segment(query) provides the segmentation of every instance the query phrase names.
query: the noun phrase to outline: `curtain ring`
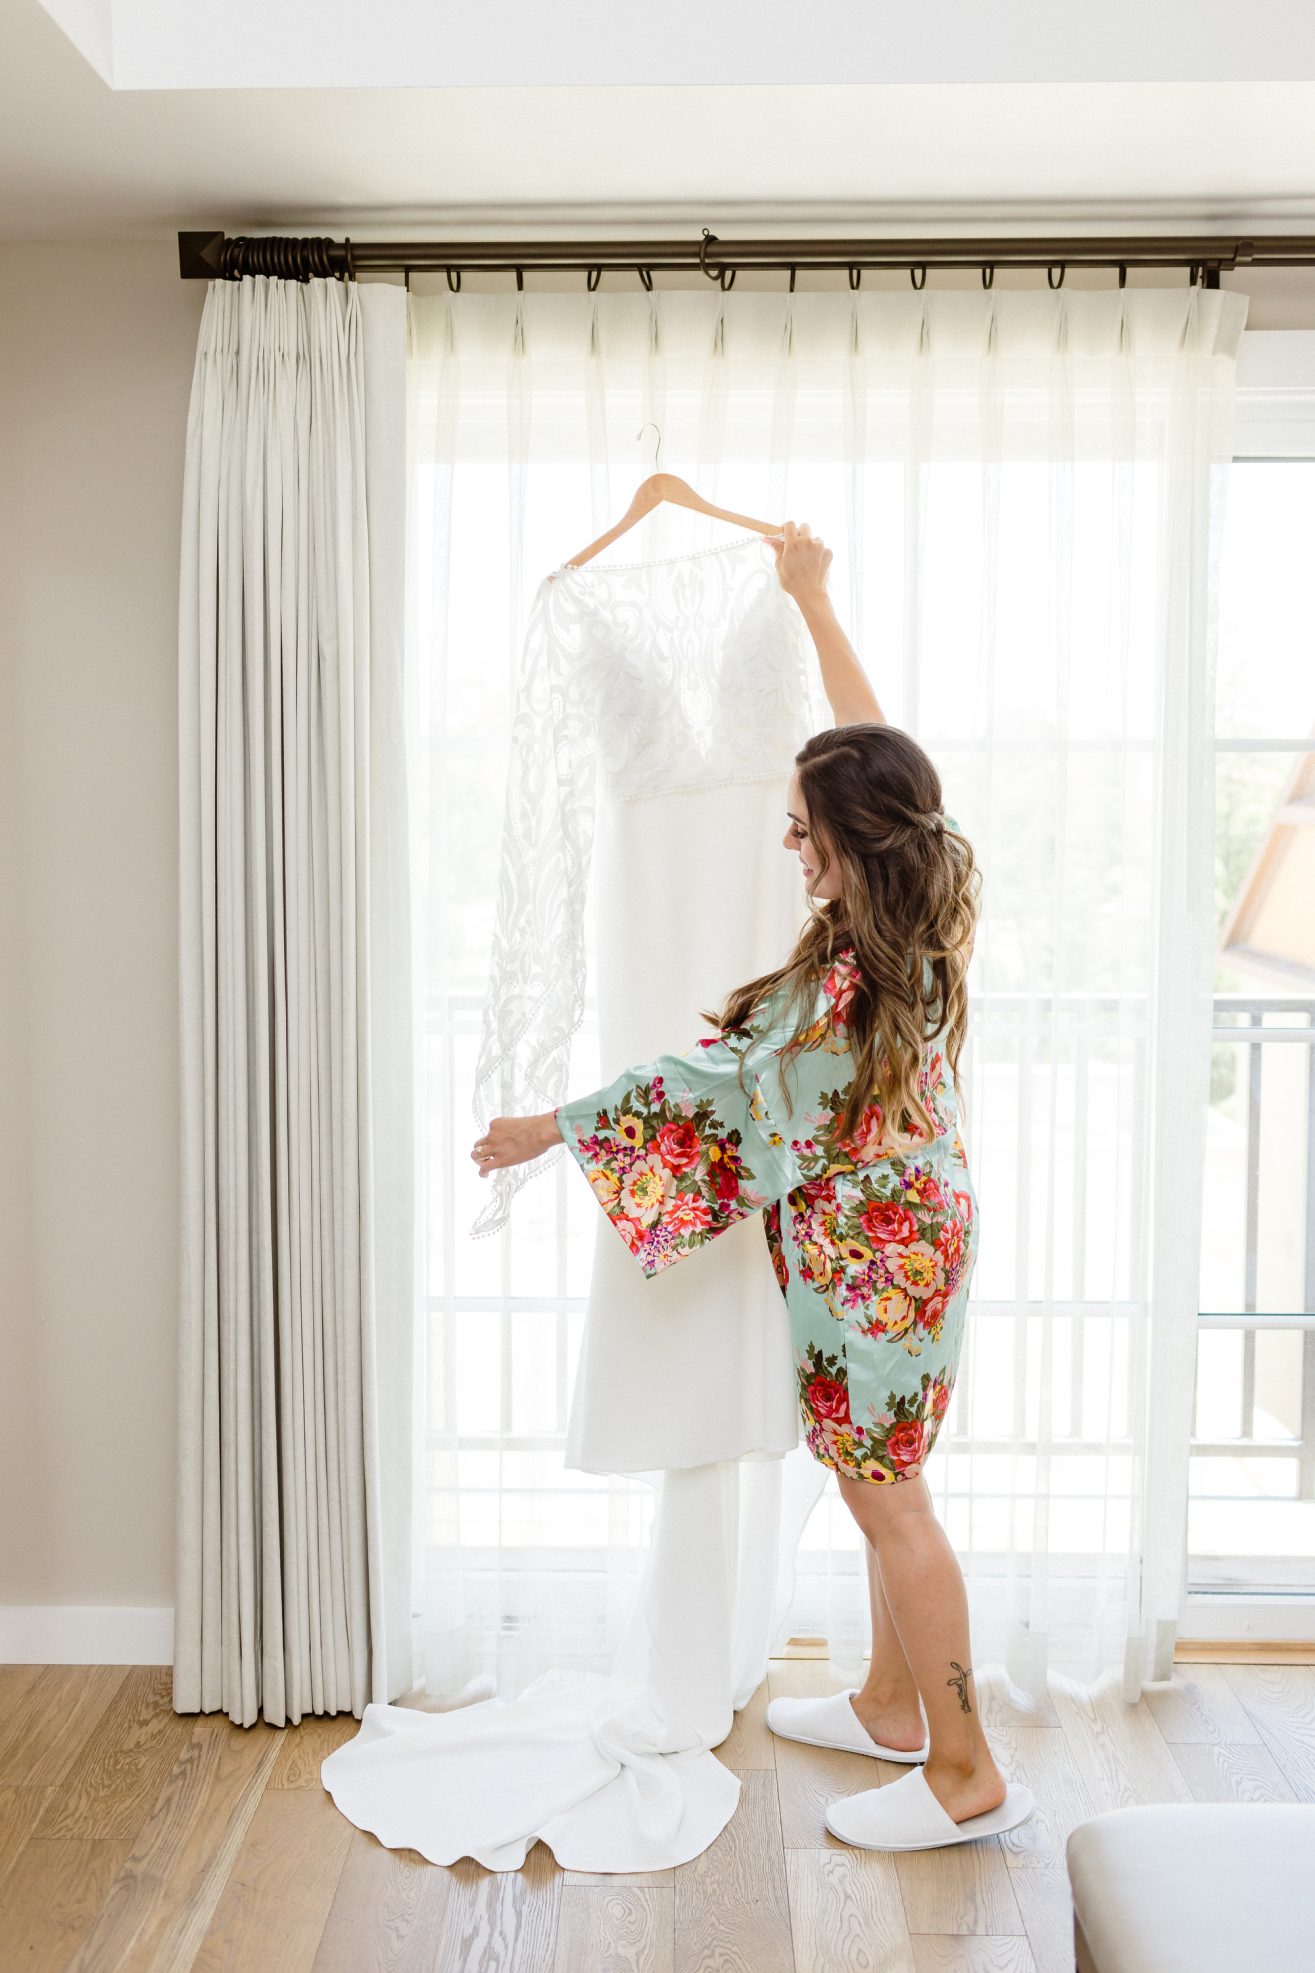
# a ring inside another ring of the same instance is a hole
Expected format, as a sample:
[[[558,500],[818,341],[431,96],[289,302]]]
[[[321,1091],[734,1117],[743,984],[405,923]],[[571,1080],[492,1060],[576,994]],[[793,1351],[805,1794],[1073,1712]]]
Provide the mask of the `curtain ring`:
[[[515,268],[516,278],[517,291],[523,291],[523,270],[519,267]]]
[[[410,292],[411,270],[409,265],[404,267],[403,271],[404,275],[404,290],[409,293]]]
[[[1119,265],[1119,284],[1120,289],[1126,287],[1127,279],[1127,264],[1121,262]]]
[[[850,290],[857,290],[860,286],[861,282],[862,268],[851,265],[848,271]]]
[[[455,281],[453,277],[453,269],[449,266],[445,271],[449,289],[453,292],[459,292],[461,288],[462,276],[461,270],[456,270]]]
[[[738,269],[732,268],[728,269],[722,268],[719,274],[719,283],[723,292],[728,291],[733,285]]]
[[[989,266],[983,265],[980,271],[983,288],[990,289],[993,285],[995,273],[995,268],[993,264]]]
[[[653,287],[653,282],[651,270],[644,267],[637,267],[637,271],[642,282],[646,290],[651,292]]]
[[[1063,286],[1066,268],[1064,263],[1059,263],[1060,278],[1056,283],[1052,278],[1054,269],[1047,266],[1047,279],[1048,285],[1053,291]]]
[[[915,278],[914,268],[910,265],[909,270],[911,282],[915,290],[920,290],[926,286],[927,270],[926,263],[920,266],[921,279]]]
[[[588,291],[593,292],[597,287],[601,278],[602,269],[601,265],[591,270],[587,270],[587,277]]]
[[[706,260],[707,246],[716,240],[717,236],[704,227],[702,240],[698,257],[700,270],[706,278],[712,279],[713,275],[707,266]]]
[[[790,268],[789,292],[793,293],[795,291],[796,273],[796,267],[792,264]]]
[[[354,282],[356,278],[353,249],[350,237],[346,237],[344,241],[344,278]]]

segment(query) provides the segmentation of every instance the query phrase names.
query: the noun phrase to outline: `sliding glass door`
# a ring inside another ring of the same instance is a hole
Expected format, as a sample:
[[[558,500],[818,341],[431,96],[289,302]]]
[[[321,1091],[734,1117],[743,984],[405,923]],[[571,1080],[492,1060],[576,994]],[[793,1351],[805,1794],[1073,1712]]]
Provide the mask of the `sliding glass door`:
[[[1250,333],[1240,362],[1236,454],[1222,544],[1215,760],[1217,929],[1215,1026],[1200,1293],[1200,1322],[1188,1524],[1189,1573],[1181,1635],[1201,1639],[1315,1639],[1315,635],[1307,586],[1315,527],[1315,335]]]

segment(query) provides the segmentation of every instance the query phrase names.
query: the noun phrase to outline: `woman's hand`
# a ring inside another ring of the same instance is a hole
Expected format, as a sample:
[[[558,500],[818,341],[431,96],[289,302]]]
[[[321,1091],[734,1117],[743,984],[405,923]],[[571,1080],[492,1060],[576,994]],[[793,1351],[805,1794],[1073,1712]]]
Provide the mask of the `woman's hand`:
[[[470,1155],[478,1166],[482,1178],[492,1169],[512,1166],[524,1162],[563,1142],[553,1111],[527,1117],[494,1117],[486,1131],[476,1142]]]
[[[833,553],[805,524],[785,523],[782,537],[765,536],[773,544],[781,585],[796,601],[816,647],[823,683],[837,727],[860,722],[885,723],[885,717],[865,672],[839,622],[825,584]]]
[[[832,559],[832,552],[819,537],[813,536],[808,525],[786,521],[782,537],[767,536],[775,552],[778,576],[784,589],[800,603],[825,594],[827,573]]]

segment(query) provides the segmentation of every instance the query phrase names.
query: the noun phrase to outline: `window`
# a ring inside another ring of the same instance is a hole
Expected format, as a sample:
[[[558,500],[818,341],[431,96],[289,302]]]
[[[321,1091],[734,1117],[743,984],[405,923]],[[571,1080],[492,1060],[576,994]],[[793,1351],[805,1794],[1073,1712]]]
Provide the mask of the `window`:
[[[1085,456],[1057,490],[1044,457],[990,467],[999,528],[983,548],[984,467],[938,456],[913,503],[902,458],[847,465],[825,431],[790,463],[790,509],[834,538],[848,630],[861,651],[883,654],[873,671],[888,717],[917,731],[942,770],[948,803],[990,852],[996,933],[967,1062],[970,1126],[984,1216],[999,1230],[976,1280],[973,1375],[959,1392],[944,1468],[949,1534],[984,1581],[1027,1555],[1029,1512],[1042,1492],[1056,1629],[1068,1622],[1062,1584],[1122,1569],[1129,1501],[1129,1334],[1142,1250],[1136,1220],[1144,1006],[1124,989],[1119,950],[1155,928],[1151,889],[1117,880],[1146,862],[1127,847],[1151,817],[1149,652],[1162,620],[1156,584],[1159,487],[1153,462],[1114,484],[1109,461]],[[588,463],[572,454],[508,469],[502,400],[466,393],[458,466],[416,473],[417,632],[443,699],[420,712],[430,789],[424,875],[430,1142],[427,1148],[429,1371],[425,1527],[430,1558],[460,1549],[466,1589],[496,1626],[512,1580],[569,1606],[583,1661],[604,1635],[609,1594],[642,1557],[651,1500],[643,1485],[564,1469],[561,1459],[587,1294],[597,1208],[564,1162],[524,1192],[505,1241],[471,1243],[465,1232],[485,1195],[465,1152],[504,795],[488,774],[490,724],[506,731],[516,652],[511,598],[594,532]],[[1248,336],[1232,485],[1222,540],[1217,710],[1217,999],[1189,1521],[1191,1580],[1184,1634],[1247,1635],[1237,1598],[1282,1593],[1298,1635],[1314,1632],[1315,1467],[1312,1138],[1315,1133],[1315,831],[1301,817],[1315,811],[1315,673],[1300,586],[1315,525],[1315,336]],[[800,1548],[797,1630],[827,1629],[829,1578],[862,1574],[851,1526],[839,1502],[811,1523]],[[718,484],[726,505],[760,512],[763,470],[746,456]],[[578,1091],[603,1081],[590,1003],[568,1081]],[[839,489],[862,567],[842,569]],[[1036,1171],[1046,1174],[1044,1209],[1027,1212]],[[1303,372],[1272,389],[1264,365]],[[1114,526],[1129,483],[1132,521]],[[1284,1634],[1267,1611],[1254,1634]]]
[[[1214,1635],[1236,1635],[1237,1594],[1308,1597],[1315,1593],[1315,1058],[1315,760],[1310,738],[1315,715],[1315,647],[1305,586],[1315,521],[1315,457],[1239,457],[1234,462],[1221,555],[1221,608],[1216,701],[1216,997],[1188,1535],[1190,1596],[1215,1599]],[[1282,1619],[1272,1615],[1254,1634],[1285,1635]]]

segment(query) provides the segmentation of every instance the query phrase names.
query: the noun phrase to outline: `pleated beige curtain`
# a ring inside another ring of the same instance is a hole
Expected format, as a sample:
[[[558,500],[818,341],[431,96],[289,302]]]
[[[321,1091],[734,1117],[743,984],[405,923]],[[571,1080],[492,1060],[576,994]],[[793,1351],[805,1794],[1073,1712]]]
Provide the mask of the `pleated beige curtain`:
[[[404,292],[396,285],[257,277],[211,283],[201,323],[186,437],[179,637],[181,1173],[180,1406],[174,1708],[279,1724],[395,1698],[412,1684],[410,1628],[412,1449],[408,1433],[415,1319],[413,1060],[404,660],[407,336]]]

